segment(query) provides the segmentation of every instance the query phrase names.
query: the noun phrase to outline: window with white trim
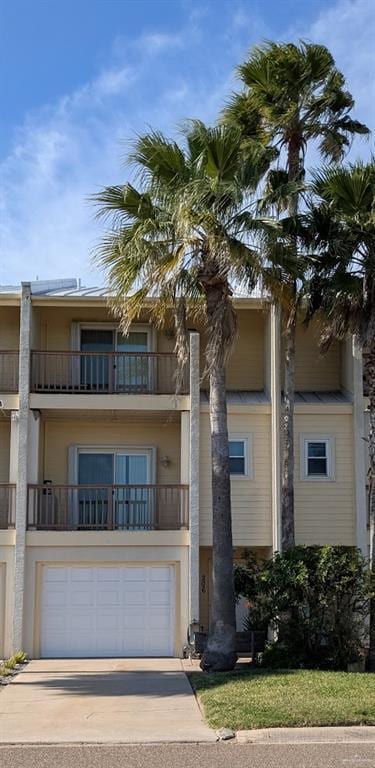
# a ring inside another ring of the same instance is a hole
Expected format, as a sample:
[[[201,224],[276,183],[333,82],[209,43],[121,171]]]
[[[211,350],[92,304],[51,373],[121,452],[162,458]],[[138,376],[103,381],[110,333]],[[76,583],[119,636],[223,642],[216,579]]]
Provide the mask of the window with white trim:
[[[330,437],[320,436],[304,436],[303,441],[303,479],[333,479],[333,466],[332,441]]]
[[[249,474],[249,453],[248,438],[245,438],[232,436],[229,440],[229,454],[230,474],[237,476],[245,476]]]

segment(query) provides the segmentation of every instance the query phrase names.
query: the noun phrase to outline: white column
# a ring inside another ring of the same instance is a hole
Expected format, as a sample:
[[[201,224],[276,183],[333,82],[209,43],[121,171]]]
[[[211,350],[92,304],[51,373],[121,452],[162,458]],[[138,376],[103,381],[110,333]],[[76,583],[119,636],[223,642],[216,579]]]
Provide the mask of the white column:
[[[24,583],[27,503],[28,463],[29,433],[29,390],[30,368],[31,294],[30,284],[22,283],[20,322],[19,380],[19,409],[17,487],[16,496],[16,532],[14,578],[13,636],[12,640],[14,652],[22,650],[23,642]]]
[[[367,509],[366,476],[365,447],[364,441],[365,437],[365,422],[364,411],[362,351],[354,336],[351,344],[353,367],[353,420],[354,446],[355,490],[356,534],[356,544],[365,556],[368,556],[368,549],[369,539],[367,529]]]
[[[189,564],[189,618],[191,624],[199,624],[199,449],[200,427],[200,382],[199,359],[199,333],[190,333],[190,418],[189,441],[189,517],[190,539]]]
[[[270,371],[271,426],[271,445],[272,467],[272,530],[273,552],[280,551],[281,545],[281,498],[280,485],[281,481],[280,474],[281,448],[280,432],[281,420],[281,397],[280,374],[280,346],[281,342],[280,333],[280,313],[278,307],[272,305],[270,308],[270,314],[269,318],[270,326],[270,356],[271,360]]]

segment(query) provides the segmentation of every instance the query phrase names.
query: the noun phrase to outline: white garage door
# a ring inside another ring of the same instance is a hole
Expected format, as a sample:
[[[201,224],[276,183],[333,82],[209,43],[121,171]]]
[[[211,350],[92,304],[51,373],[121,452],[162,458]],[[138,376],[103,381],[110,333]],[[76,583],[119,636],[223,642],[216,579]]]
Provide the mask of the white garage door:
[[[73,566],[69,567],[44,567],[42,597],[41,657],[90,657],[169,656],[174,655],[174,612],[175,604],[174,571],[173,566],[131,567],[88,567]]]

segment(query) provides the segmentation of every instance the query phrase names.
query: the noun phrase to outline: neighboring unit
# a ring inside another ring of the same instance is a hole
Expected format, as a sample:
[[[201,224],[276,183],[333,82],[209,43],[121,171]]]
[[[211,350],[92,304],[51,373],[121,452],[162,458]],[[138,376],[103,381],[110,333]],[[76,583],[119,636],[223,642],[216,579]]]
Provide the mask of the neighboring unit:
[[[208,628],[211,598],[212,527],[209,404],[204,371],[204,332],[197,326],[190,330],[190,359],[181,384],[176,391],[177,363],[172,319],[162,331],[151,325],[149,303],[125,339],[110,313],[105,290],[78,288],[76,280],[24,283],[21,288],[0,288],[0,657],[22,648],[32,657],[181,656],[191,627]],[[334,344],[324,357],[318,351],[318,320],[307,331],[300,325],[297,336],[295,425],[296,435],[295,520],[297,543],[356,545],[367,552],[366,458],[361,356],[352,341]],[[267,301],[254,297],[235,298],[240,332],[227,368],[227,396],[232,487],[233,539],[237,560],[247,548],[258,557],[269,557],[280,546],[280,441],[282,372],[282,339],[277,311]]]

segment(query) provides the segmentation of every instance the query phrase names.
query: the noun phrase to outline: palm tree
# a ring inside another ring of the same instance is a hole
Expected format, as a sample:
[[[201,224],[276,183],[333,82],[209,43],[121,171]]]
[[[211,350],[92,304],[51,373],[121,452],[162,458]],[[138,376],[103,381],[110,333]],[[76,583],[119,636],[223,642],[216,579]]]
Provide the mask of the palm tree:
[[[322,157],[328,162],[340,160],[349,146],[354,134],[368,134],[368,128],[350,116],[354,103],[352,96],[346,89],[343,75],[336,69],[334,60],[328,49],[321,45],[307,43],[302,41],[299,45],[269,42],[253,49],[248,60],[237,68],[244,87],[243,93],[233,95],[224,113],[224,122],[242,128],[245,146],[261,137],[280,153],[281,168],[278,172],[278,181],[283,187],[283,197],[288,196],[288,217],[294,219],[301,208],[301,189],[305,174],[305,155],[309,144],[315,146]],[[295,544],[294,521],[294,401],[295,379],[295,339],[299,298],[299,281],[290,275],[300,271],[296,263],[295,270],[284,272],[284,303],[283,322],[285,342],[284,362],[282,487],[281,504],[282,549],[290,548]],[[292,226],[288,236],[288,258],[298,262],[300,255],[299,241]]]
[[[372,572],[375,576],[375,160],[367,164],[357,163],[344,167],[326,168],[314,174],[312,191],[319,201],[310,207],[305,225],[308,236],[308,246],[316,252],[315,273],[311,281],[310,302],[308,318],[319,308],[325,311],[325,322],[322,339],[323,348],[327,348],[334,339],[345,339],[349,333],[355,335],[366,353],[366,375],[368,388],[370,424],[369,437],[369,478],[370,544],[370,564]],[[373,598],[370,610],[370,643],[369,666],[375,671],[375,602]]]
[[[105,188],[94,198],[99,207],[99,215],[109,218],[111,228],[102,240],[98,255],[100,263],[106,270],[115,298],[114,306],[125,333],[138,314],[146,296],[154,296],[153,315],[160,324],[173,307],[177,316],[183,316],[185,299],[189,311],[200,317],[205,326],[207,336],[206,367],[210,385],[210,415],[212,459],[213,557],[213,605],[207,648],[202,660],[202,667],[207,670],[231,670],[236,662],[234,583],[228,437],[225,380],[225,367],[236,333],[236,316],[232,300],[233,285],[251,292],[262,270],[259,252],[250,243],[250,232],[267,225],[252,215],[249,205],[260,174],[267,166],[267,152],[244,153],[240,133],[236,128],[224,126],[210,128],[198,121],[190,121],[183,131],[184,141],[181,145],[155,131],[137,139],[130,160],[139,181],[139,190],[129,183]],[[186,357],[186,347],[180,323],[176,350],[183,362]]]

